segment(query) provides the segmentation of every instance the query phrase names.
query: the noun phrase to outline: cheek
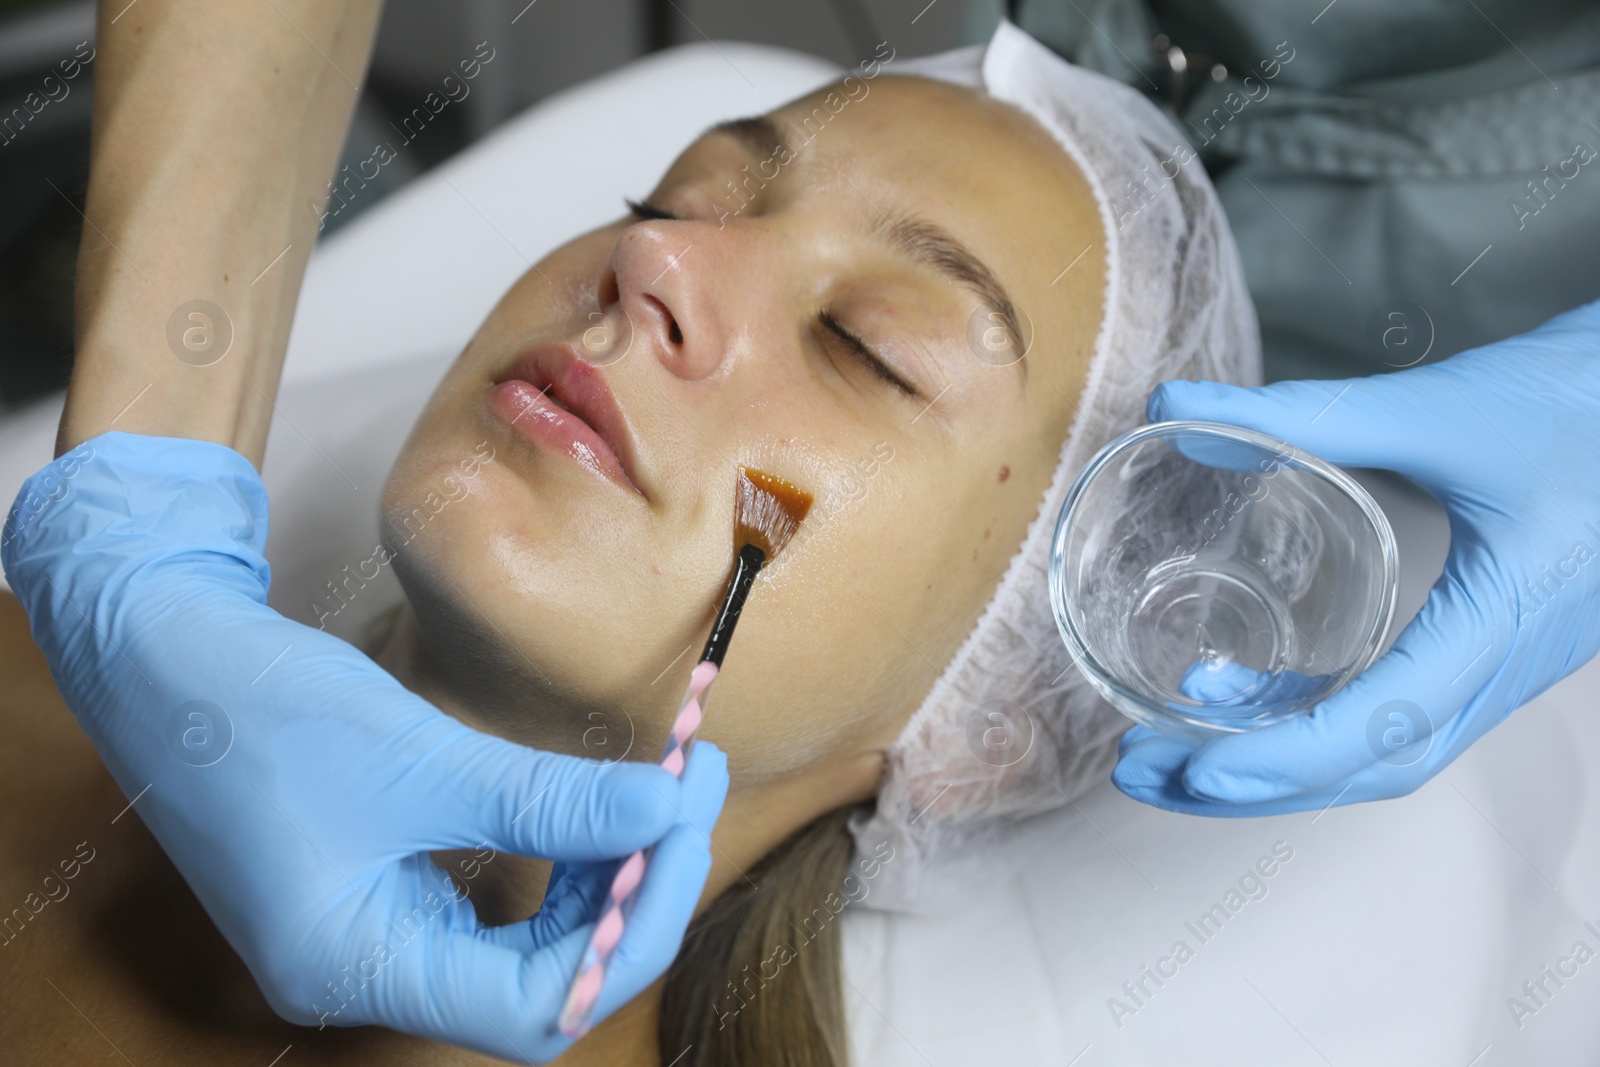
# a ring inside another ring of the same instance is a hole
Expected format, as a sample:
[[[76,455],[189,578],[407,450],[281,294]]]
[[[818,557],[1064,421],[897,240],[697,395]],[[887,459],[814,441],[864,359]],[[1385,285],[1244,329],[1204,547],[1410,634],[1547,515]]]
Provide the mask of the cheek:
[[[534,336],[578,338],[587,324],[585,312],[595,307],[598,283],[620,228],[608,227],[582,235],[558,248],[514,280],[477,331],[468,350],[487,348],[504,352],[505,346],[524,343]]]
[[[857,480],[855,493],[835,493],[833,511],[808,520],[810,535],[792,544],[752,598],[740,627],[722,695],[737,711],[707,730],[734,755],[745,779],[777,776],[847,746],[890,744],[977,618],[1021,531],[1006,549],[988,548],[972,563],[972,548],[1001,544],[999,529],[984,541],[985,512],[994,512],[996,487],[951,481],[949,461],[920,462],[907,446]]]
[[[889,640],[923,666],[942,670],[987,603],[1036,511],[1043,484],[1035,491],[1032,469],[1000,479],[1004,456],[970,447],[951,455],[921,456],[906,448],[865,481],[861,498],[842,515],[836,561],[825,573],[833,576],[836,595],[870,602],[869,615],[887,617]]]

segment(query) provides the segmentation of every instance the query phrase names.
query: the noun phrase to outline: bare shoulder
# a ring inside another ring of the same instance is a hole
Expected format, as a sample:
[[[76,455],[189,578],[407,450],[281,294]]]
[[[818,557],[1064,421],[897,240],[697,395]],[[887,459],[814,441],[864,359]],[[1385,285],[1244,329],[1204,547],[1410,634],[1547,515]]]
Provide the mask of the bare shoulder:
[[[26,614],[12,593],[0,591],[0,804],[0,1045],[15,1062],[41,1065],[116,1062],[171,1064],[269,1063],[292,1045],[284,1064],[439,1064],[488,1062],[448,1048],[374,1029],[317,1031],[288,1025],[272,1013],[237,956],[232,952],[117,786],[63,702],[28,628]]]

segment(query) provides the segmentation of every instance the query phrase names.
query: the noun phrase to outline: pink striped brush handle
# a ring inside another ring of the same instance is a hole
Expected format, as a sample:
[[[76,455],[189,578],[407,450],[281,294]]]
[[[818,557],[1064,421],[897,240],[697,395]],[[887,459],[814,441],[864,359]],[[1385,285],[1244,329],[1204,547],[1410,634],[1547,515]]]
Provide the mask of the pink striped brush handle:
[[[615,876],[558,1022],[562,1033],[575,1038],[587,1031],[593,1010],[603,986],[609,960],[621,938],[639,886],[647,868],[648,856],[646,851],[635,851],[622,865]],[[701,722],[706,693],[718,674],[719,667],[711,661],[701,661],[694,669],[681,707],[664,748],[660,765],[675,776],[681,777],[687,756],[688,745]]]

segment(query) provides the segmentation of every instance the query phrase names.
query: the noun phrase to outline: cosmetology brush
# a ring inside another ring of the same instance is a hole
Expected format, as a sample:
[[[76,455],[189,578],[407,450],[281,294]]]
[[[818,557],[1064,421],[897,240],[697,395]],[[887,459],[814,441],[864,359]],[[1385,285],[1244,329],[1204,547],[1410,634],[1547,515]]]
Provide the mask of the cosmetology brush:
[[[787,545],[812,504],[812,495],[770,474],[746,467],[741,469],[737,486],[734,529],[735,567],[703,654],[691,674],[686,693],[664,749],[660,765],[676,776],[682,775],[689,746],[701,719],[709,688],[718,675],[736,625],[758,572]],[[616,874],[559,1019],[561,1031],[572,1038],[584,1034],[602,988],[609,959],[621,937],[649,859],[644,851],[636,851],[623,863]]]

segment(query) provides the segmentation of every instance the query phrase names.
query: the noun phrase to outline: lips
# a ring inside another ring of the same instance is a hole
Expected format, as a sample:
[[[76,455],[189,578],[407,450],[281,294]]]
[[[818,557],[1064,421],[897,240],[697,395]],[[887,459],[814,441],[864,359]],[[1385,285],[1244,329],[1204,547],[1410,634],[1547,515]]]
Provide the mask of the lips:
[[[634,456],[627,424],[599,369],[582,359],[571,345],[557,342],[538,345],[519,354],[493,381],[490,405],[517,431],[536,444],[564,454],[587,469],[636,494],[643,495],[634,476]]]

